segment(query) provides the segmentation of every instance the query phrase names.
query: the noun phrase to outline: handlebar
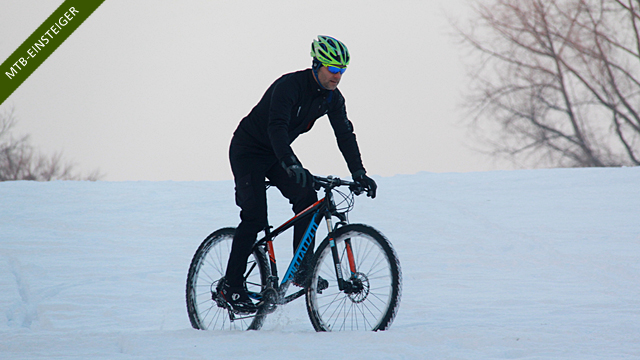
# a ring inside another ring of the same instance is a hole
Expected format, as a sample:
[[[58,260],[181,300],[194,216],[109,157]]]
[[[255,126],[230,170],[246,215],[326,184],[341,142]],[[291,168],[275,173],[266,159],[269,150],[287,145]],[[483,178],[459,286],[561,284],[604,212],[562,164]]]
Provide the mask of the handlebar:
[[[360,195],[365,192],[366,192],[366,188],[359,184],[355,182],[351,181],[343,180],[337,177],[331,176],[325,177],[313,175],[314,183],[313,185],[315,190],[318,191],[323,188],[326,190],[331,190],[337,187],[344,186],[348,186],[351,192],[352,192],[356,195]],[[273,185],[270,180],[265,180],[265,184],[267,188]]]
[[[319,191],[322,187],[326,190],[330,190],[340,186],[348,186],[351,191],[356,195],[359,195],[366,191],[364,187],[357,183],[352,181],[343,180],[337,177],[330,176],[326,177],[316,176],[314,174],[314,188]]]

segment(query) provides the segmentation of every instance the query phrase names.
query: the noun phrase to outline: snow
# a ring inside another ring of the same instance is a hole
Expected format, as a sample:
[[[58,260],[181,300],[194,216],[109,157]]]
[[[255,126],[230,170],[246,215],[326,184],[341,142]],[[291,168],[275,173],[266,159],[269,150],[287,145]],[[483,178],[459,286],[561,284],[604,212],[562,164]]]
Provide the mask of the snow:
[[[233,182],[0,182],[0,359],[447,359],[640,359],[640,167],[607,169],[564,169],[401,175],[376,179],[380,187],[376,200],[359,197],[349,220],[370,224],[382,231],[395,245],[403,269],[403,296],[398,315],[389,332],[315,333],[308,319],[303,299],[283,307],[270,316],[260,332],[210,332],[191,329],[184,301],[185,281],[190,259],[203,238],[218,227],[238,225],[238,212],[233,201]],[[288,219],[291,210],[276,190],[269,190],[270,214],[273,225]],[[277,252],[282,268],[287,265],[291,251],[291,237],[286,234],[277,240]]]

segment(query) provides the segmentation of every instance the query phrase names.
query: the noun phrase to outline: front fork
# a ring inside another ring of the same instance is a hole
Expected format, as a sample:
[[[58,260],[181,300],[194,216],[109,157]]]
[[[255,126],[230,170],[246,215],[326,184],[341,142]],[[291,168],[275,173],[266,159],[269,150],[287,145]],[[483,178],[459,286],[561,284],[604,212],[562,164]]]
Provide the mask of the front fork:
[[[325,217],[329,236],[329,242],[332,255],[334,262],[334,267],[339,289],[348,293],[352,292],[353,286],[352,282],[344,280],[340,258],[335,241],[332,235],[334,230],[331,215],[327,214]],[[345,245],[349,267],[351,274],[350,278],[354,277],[356,273],[356,266],[350,239],[345,239]]]

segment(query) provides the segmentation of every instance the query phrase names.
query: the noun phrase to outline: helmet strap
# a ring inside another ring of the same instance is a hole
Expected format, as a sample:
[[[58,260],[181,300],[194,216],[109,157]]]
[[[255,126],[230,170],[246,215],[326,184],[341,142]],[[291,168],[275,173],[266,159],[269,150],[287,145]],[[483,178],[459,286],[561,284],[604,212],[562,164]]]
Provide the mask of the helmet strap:
[[[312,68],[313,74],[317,83],[320,87],[321,89],[326,90],[328,90],[327,89],[323,87],[319,80],[317,70],[322,66],[323,66],[321,62],[318,59],[314,58],[313,57]]]
[[[312,67],[315,70],[319,69],[322,65],[322,64],[317,58],[313,58]]]

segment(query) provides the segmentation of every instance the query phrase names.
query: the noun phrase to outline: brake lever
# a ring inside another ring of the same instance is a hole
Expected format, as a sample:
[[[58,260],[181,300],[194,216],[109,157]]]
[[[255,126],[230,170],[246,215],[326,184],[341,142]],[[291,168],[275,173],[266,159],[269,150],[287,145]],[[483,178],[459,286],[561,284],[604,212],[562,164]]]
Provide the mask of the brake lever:
[[[364,188],[360,185],[356,183],[353,183],[349,185],[349,189],[357,196],[358,196],[365,192]]]

